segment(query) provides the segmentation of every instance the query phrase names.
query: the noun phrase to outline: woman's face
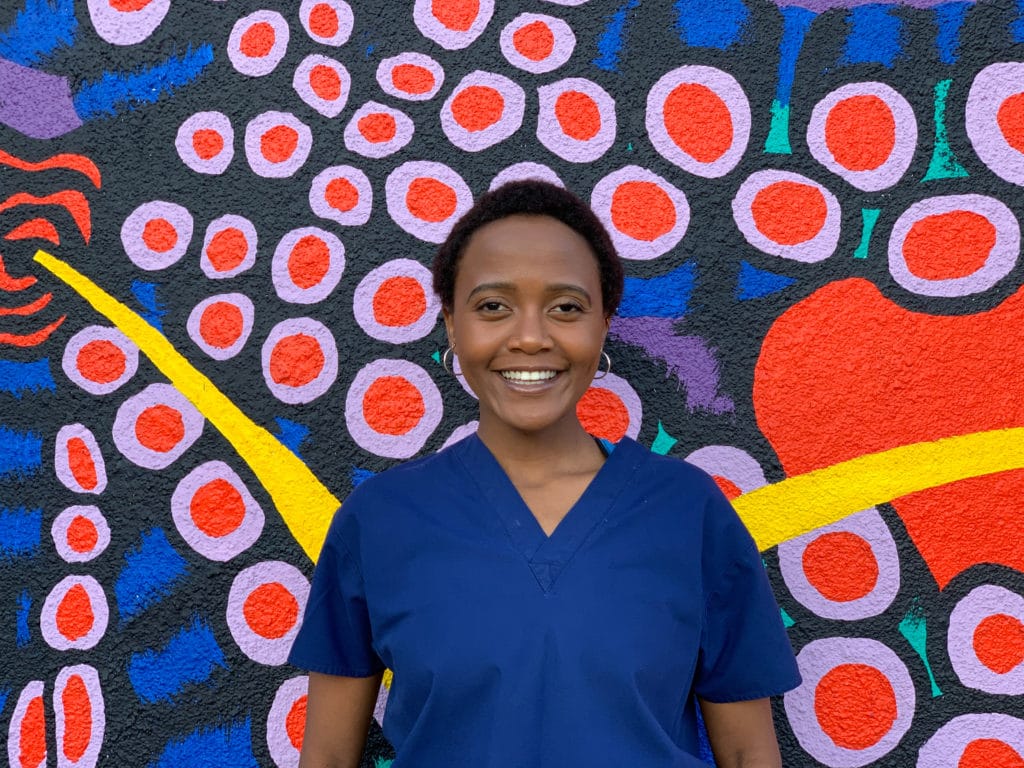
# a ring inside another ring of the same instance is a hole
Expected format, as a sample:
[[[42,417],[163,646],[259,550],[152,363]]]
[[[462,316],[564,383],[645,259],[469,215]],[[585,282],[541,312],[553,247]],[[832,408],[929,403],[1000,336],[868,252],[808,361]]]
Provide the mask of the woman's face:
[[[455,282],[453,306],[444,312],[447,331],[467,382],[479,398],[481,432],[509,428],[523,433],[577,426],[576,404],[591,384],[609,325],[603,309],[598,263],[587,241],[562,222],[546,216],[515,215],[484,225],[472,235],[461,257]]]

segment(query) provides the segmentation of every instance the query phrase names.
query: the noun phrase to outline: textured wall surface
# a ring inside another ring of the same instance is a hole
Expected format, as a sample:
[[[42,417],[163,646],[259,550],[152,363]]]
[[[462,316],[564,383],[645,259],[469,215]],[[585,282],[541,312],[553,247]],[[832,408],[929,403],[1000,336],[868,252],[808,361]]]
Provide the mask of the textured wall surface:
[[[806,682],[775,704],[786,765],[999,768],[1024,765],[1024,346],[1020,218],[1024,180],[1024,2],[805,0],[292,0],[7,0],[0,7],[0,736],[10,766],[296,766],[304,716],[305,677],[283,663],[308,593],[313,561],[333,509],[361,479],[473,430],[474,399],[439,365],[444,336],[426,265],[454,219],[484,190],[503,179],[533,175],[559,180],[593,202],[627,260],[627,292],[607,345],[615,367],[581,401],[580,416],[594,433],[694,461],[718,478],[759,541]],[[375,723],[364,765],[386,765],[391,753]]]

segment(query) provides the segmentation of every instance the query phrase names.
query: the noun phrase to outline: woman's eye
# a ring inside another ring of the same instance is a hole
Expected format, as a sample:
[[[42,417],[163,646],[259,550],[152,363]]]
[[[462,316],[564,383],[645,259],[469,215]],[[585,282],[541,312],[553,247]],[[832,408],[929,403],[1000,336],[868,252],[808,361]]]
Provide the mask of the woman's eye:
[[[572,302],[564,302],[555,306],[555,310],[561,313],[583,312],[583,308],[578,303]]]
[[[491,312],[500,311],[503,307],[503,303],[496,301],[490,301],[482,303],[479,307],[480,310]]]

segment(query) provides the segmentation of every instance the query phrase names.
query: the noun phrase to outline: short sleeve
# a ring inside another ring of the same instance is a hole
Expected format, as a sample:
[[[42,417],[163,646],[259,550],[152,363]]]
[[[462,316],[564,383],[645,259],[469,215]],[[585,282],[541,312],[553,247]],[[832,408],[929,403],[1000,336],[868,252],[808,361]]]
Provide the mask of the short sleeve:
[[[727,500],[715,488],[708,502],[702,563],[705,612],[694,690],[701,697],[716,703],[750,700],[781,694],[799,685],[800,677],[794,656],[759,553],[750,535]]]
[[[384,665],[373,650],[370,622],[360,565],[342,538],[340,520],[347,513],[343,510],[337,513],[329,531],[316,566],[310,593],[302,624],[290,651],[289,663],[306,670],[347,677],[366,677],[384,670]]]

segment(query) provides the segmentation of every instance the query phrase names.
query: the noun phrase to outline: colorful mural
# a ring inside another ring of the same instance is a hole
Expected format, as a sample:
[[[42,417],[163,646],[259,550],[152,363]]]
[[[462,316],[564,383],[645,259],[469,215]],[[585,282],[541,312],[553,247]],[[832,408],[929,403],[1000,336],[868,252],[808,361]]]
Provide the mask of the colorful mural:
[[[308,594],[312,566],[333,510],[357,483],[401,460],[438,449],[474,429],[472,394],[440,366],[444,337],[427,267],[436,245],[476,195],[504,180],[534,175],[567,185],[592,202],[627,261],[627,288],[607,346],[616,371],[593,384],[578,412],[593,433],[615,440],[625,435],[707,469],[736,504],[760,544],[805,681],[775,705],[786,766],[984,768],[1024,765],[1024,407],[1016,330],[1024,321],[1019,210],[1024,176],[1024,2],[805,0],[538,0],[532,3],[463,0],[239,2],[166,0],[16,0],[0,7],[0,659],[0,737],[10,766],[296,766],[305,714],[305,676],[284,663]],[[385,766],[393,755],[378,726],[388,694],[383,686],[363,765]]]

